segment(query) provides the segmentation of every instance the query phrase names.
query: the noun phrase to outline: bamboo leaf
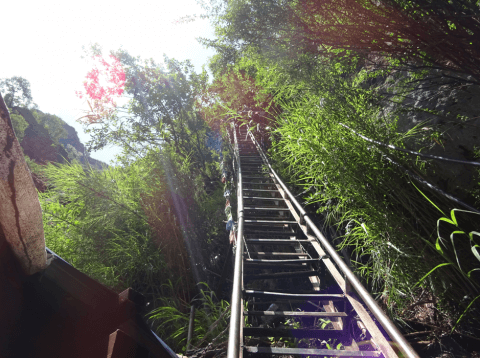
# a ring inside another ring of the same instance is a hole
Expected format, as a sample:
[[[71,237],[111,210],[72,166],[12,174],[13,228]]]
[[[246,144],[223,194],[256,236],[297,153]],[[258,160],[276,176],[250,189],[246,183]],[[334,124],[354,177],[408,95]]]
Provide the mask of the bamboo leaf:
[[[475,245],[471,247],[472,252],[477,259],[479,262],[480,260],[480,253],[479,251],[480,245]]]
[[[443,255],[444,255],[443,251],[439,242],[439,240],[442,238],[438,237],[437,238],[435,245],[436,250],[442,254]]]
[[[412,185],[420,192],[422,196],[426,198],[433,206],[445,216],[446,216],[444,212],[435,204],[415,185],[412,181]]]
[[[473,304],[479,297],[480,299],[480,295],[479,295],[473,299],[469,304],[462,314],[456,322],[451,331],[451,333],[453,333],[456,327],[463,318],[464,316]]]
[[[461,270],[461,268],[457,252],[456,247],[454,241],[454,235],[457,234],[465,234],[465,232],[463,231],[455,231],[451,233],[450,237],[451,241],[454,251],[455,256],[457,263],[459,269]]]
[[[469,277],[470,278],[471,273],[475,271],[480,271],[480,268],[476,268],[471,270],[467,273],[468,278]]]
[[[441,267],[451,265],[451,263],[443,263],[438,265],[431,270],[418,281],[414,286],[415,287],[419,285],[421,283],[433,272],[437,269]]]

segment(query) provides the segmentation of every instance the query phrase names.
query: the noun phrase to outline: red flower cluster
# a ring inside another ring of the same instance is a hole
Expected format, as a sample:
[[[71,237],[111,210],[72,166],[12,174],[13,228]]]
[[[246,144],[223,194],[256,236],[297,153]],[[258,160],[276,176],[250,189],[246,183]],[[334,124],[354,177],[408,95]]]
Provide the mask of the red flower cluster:
[[[89,71],[84,82],[84,87],[87,97],[87,101],[90,107],[91,112],[85,116],[79,119],[87,118],[89,123],[99,122],[103,118],[108,116],[114,112],[116,105],[114,98],[122,95],[125,87],[126,76],[121,63],[115,56],[110,55],[111,63],[108,62],[99,55],[93,57],[93,59],[98,61],[103,67],[101,71],[96,67]],[[82,99],[84,95],[81,91],[76,91],[76,95]],[[104,86],[100,83],[102,78],[108,84]]]

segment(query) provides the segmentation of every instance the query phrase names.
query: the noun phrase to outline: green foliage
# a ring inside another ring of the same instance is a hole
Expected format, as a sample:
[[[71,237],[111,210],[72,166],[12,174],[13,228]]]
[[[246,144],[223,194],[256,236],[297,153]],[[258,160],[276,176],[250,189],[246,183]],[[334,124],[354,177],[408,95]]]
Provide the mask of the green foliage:
[[[10,78],[4,78],[0,80],[0,90],[3,94],[4,99],[7,106],[11,108],[19,106],[19,107],[32,108],[37,108],[37,105],[33,101],[31,93],[30,85],[29,81],[22,77],[15,76]]]
[[[24,159],[25,159],[27,165],[32,173],[36,174],[39,178],[44,179],[46,179],[45,166],[38,164],[27,155],[24,155]]]
[[[14,130],[16,136],[20,144],[23,139],[25,130],[29,125],[21,115],[15,114],[11,112],[10,111],[10,116]]]
[[[47,113],[44,113],[38,110],[33,110],[32,112],[36,120],[43,126],[47,129],[50,136],[54,143],[57,144],[59,143],[59,139],[66,138],[68,135],[67,131],[63,127],[64,121],[60,118],[58,116]]]
[[[206,290],[202,289],[197,298],[191,302],[197,307],[195,311],[194,330],[191,346],[196,348],[205,347],[214,339],[218,340],[221,339],[225,340],[228,335],[226,329],[228,325],[230,316],[230,307],[228,302],[222,300],[218,303],[214,298],[214,293],[208,289],[208,285],[201,283],[206,286]],[[150,320],[157,326],[157,333],[176,352],[185,352],[187,347],[187,337],[190,313],[190,304],[169,298],[163,298],[161,306],[152,311],[149,315]],[[173,288],[172,282],[168,282],[167,287]]]
[[[436,210],[414,187],[404,168],[426,177],[430,163],[365,141],[346,126],[369,138],[404,148],[412,143],[421,144],[433,140],[420,132],[421,124],[406,133],[398,133],[396,126],[398,112],[385,113],[382,106],[383,96],[375,89],[365,85],[371,79],[383,73],[361,70],[352,62],[322,60],[305,54],[299,64],[291,60],[271,61],[259,56],[240,60],[237,66],[255,66],[256,85],[274,96],[273,101],[281,108],[270,137],[274,139],[270,154],[280,172],[306,192],[305,200],[324,216],[326,225],[335,225],[342,240],[339,249],[348,248],[352,251],[352,263],[385,307],[394,315],[408,305],[415,296],[415,284],[425,277],[431,277],[428,288],[442,303],[440,308],[458,317],[459,313],[447,303],[461,292],[472,300],[478,296],[466,286],[457,283],[466,281],[453,274],[436,274],[435,266],[441,271],[452,265],[459,267],[462,262],[469,262],[469,270],[464,273],[477,274],[475,264],[469,257],[469,249],[464,244],[456,249],[462,230],[453,230],[455,244],[448,251],[449,263],[437,251],[430,224],[438,219]],[[448,208],[451,204],[446,199],[428,192],[439,207]]]
[[[67,150],[69,160],[71,161],[75,160],[80,162],[82,157],[83,157],[83,154],[76,150],[77,149],[70,144],[67,144],[65,148],[66,152]]]
[[[445,215],[437,220],[437,238],[434,244],[424,238],[425,243],[434,249],[444,262],[439,264],[434,267],[417,282],[415,286],[419,285],[425,282],[427,278],[432,278],[432,274],[442,267],[446,268],[447,272],[442,268],[443,274],[437,274],[435,279],[443,281],[444,286],[454,286],[448,294],[454,299],[458,297],[458,293],[463,292],[468,300],[468,304],[457,320],[452,329],[453,332],[480,296],[480,286],[478,282],[480,267],[480,233],[476,231],[464,230],[463,226],[470,227],[472,222],[478,224],[478,213],[464,210],[456,209],[451,210],[449,217],[436,205],[418,189],[423,196],[439,211]],[[449,227],[444,227],[446,222]],[[448,235],[449,240],[444,237]],[[458,214],[463,214],[458,218]],[[466,222],[465,219],[471,219]],[[475,296],[472,300],[472,295]]]
[[[201,174],[208,178],[209,164],[212,158],[210,151],[205,144],[205,138],[209,130],[199,113],[197,98],[198,94],[207,82],[206,70],[200,74],[196,74],[193,70],[193,66],[189,61],[181,62],[165,57],[164,61],[167,68],[157,64],[153,60],[145,61],[132,57],[126,50],[120,50],[113,53],[120,61],[127,75],[127,79],[125,91],[130,98],[128,105],[117,109],[117,113],[97,124],[93,124],[85,130],[93,136],[92,140],[88,143],[88,147],[96,150],[113,143],[125,148],[125,153],[131,157],[140,157],[146,155],[150,147],[171,146],[177,155],[184,159],[190,160],[199,165],[195,175]]]
[[[402,279],[415,274],[402,257],[417,257],[418,253],[409,234],[413,228],[411,218],[419,215],[428,218],[429,212],[417,213],[417,207],[422,207],[420,203],[411,204],[415,200],[415,192],[407,186],[408,181],[397,167],[391,164],[387,158],[393,158],[397,161],[406,162],[405,158],[397,153],[384,153],[341,125],[347,125],[370,138],[400,146],[410,133],[402,134],[395,132],[395,119],[382,117],[380,107],[373,105],[373,94],[355,86],[351,81],[341,79],[337,71],[324,69],[316,79],[324,78],[316,93],[301,91],[295,86],[284,87],[278,96],[287,97],[281,102],[284,113],[279,117],[274,135],[277,139],[270,153],[275,159],[286,163],[284,173],[310,192],[306,202],[317,205],[317,212],[327,214],[327,224],[336,225],[340,229],[346,228],[343,245],[352,247],[357,263],[360,257],[369,259],[358,267],[365,278],[389,300],[401,298],[401,293],[408,291],[409,283]]]
[[[146,218],[141,207],[141,193],[149,191],[145,179],[150,173],[149,168],[140,162],[127,168],[111,167],[102,171],[91,169],[86,170],[78,162],[62,165],[49,164],[44,170],[55,190],[39,194],[43,211],[44,227],[47,246],[78,269],[110,287],[121,289],[130,286],[147,295],[158,294],[158,289],[169,277],[161,252],[153,244]]]
[[[453,2],[446,0],[437,1],[425,0],[412,1],[394,0],[385,0],[378,4],[367,1],[335,1],[331,0],[313,1],[291,1],[263,0],[254,2],[241,0],[224,2],[211,0],[206,8],[209,17],[215,28],[216,39],[201,39],[203,44],[215,49],[217,53],[210,65],[212,72],[216,75],[228,66],[236,64],[240,58],[250,56],[250,50],[276,60],[285,58],[296,59],[305,54],[329,57],[360,57],[371,66],[396,71],[399,65],[405,70],[418,70],[427,66],[431,69],[442,69],[450,71],[450,76],[462,73],[456,78],[465,80],[466,75],[474,76],[467,81],[479,84],[479,73],[476,65],[468,59],[478,57],[478,41],[474,34],[478,29],[479,7],[472,1]],[[443,48],[430,45],[432,41],[441,41]],[[395,66],[390,66],[389,61],[397,62]]]

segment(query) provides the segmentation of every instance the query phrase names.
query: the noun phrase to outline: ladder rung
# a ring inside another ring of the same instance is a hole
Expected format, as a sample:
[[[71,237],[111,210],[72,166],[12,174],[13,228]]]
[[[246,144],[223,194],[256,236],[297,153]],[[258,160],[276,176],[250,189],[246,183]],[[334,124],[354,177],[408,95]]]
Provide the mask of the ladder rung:
[[[243,188],[243,191],[254,191],[258,192],[256,191],[263,192],[280,192],[277,190],[261,189],[247,188]]]
[[[322,259],[320,258],[317,258],[313,259],[287,259],[283,260],[265,259],[245,259],[246,263],[250,264],[263,263],[273,263],[271,264],[279,263],[283,264],[283,263],[287,264],[288,263],[311,263],[318,262]],[[308,254],[304,254],[305,257]],[[300,255],[302,254],[298,254],[296,255]]]
[[[325,300],[329,300],[333,301],[344,300],[345,298],[344,294],[319,294],[315,293],[309,294],[298,294],[279,292],[262,291],[252,290],[243,290],[244,295],[249,296],[262,298],[283,299],[287,300],[291,299],[310,300],[318,300],[316,301]]]
[[[358,357],[379,357],[381,352],[375,351],[358,351],[336,350],[323,349],[301,348],[292,348],[270,347],[256,347],[244,346],[244,351],[254,354],[273,354],[289,356],[293,355],[312,356],[325,356]]]
[[[264,185],[273,186],[276,184],[272,183],[259,183],[247,182],[243,182],[244,185]]]
[[[344,330],[333,330],[329,329],[325,330],[318,329],[314,330],[310,329],[286,329],[264,328],[248,327],[244,327],[243,332],[244,336],[265,337],[282,337],[305,338],[317,338],[321,339],[342,338],[347,334]]]
[[[257,210],[274,211],[289,211],[289,208],[287,207],[282,208],[276,207],[244,207],[244,209],[249,210]]]
[[[270,180],[274,181],[273,180],[271,177],[257,176],[242,176],[243,179],[261,179]]]
[[[317,312],[283,311],[245,311],[244,314],[246,316],[274,316],[287,317],[285,316],[302,317],[306,316],[309,317],[348,317],[347,313],[343,312]]]
[[[244,274],[244,281],[251,281],[263,279],[275,279],[295,277],[308,277],[317,276],[320,274],[316,271],[295,271],[291,272],[278,272],[274,273],[254,274]]]
[[[297,224],[297,221],[283,220],[284,221],[278,220],[245,220],[243,221],[247,224],[259,223],[266,224],[264,223],[281,224]]]
[[[282,263],[282,264],[277,263],[261,262],[244,262],[244,270],[252,270],[255,272],[266,269],[272,270],[276,272],[285,272],[285,270],[293,270],[304,269],[308,267],[299,262]],[[247,272],[246,275],[250,275]],[[276,277],[271,277],[274,278]]]
[[[275,200],[284,201],[284,199],[282,198],[263,197],[255,197],[247,196],[243,196],[243,199],[254,200]]]
[[[283,252],[251,252],[248,254],[252,255],[263,256],[308,256],[308,253],[301,253]]]
[[[271,214],[267,213],[269,212],[255,213],[250,211],[245,213],[245,222],[253,222],[270,223],[275,224],[282,223],[286,223],[282,221],[289,221],[288,223],[296,223],[296,221],[294,222],[290,222],[290,216],[291,215],[282,216],[278,216],[273,213]]]
[[[260,245],[261,244],[268,244],[285,245],[289,245],[301,243],[312,243],[312,241],[308,240],[299,240],[279,239],[246,239],[247,244],[248,243]]]
[[[244,235],[254,235],[259,236],[257,235],[266,236],[284,236],[295,237],[301,235],[293,232],[281,231],[269,230],[271,231],[252,230],[250,229],[246,231],[245,230]]]

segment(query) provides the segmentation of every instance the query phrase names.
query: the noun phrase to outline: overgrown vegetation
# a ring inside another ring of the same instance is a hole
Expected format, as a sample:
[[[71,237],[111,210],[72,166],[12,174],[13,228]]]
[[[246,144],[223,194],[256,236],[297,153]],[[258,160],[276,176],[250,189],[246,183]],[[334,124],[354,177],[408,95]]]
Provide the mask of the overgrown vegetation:
[[[189,349],[194,351],[201,347],[208,346],[209,349],[224,344],[228,335],[227,329],[230,316],[230,307],[228,302],[223,300],[218,302],[212,291],[211,292],[206,284],[206,290],[201,289],[200,294],[189,303],[177,300],[173,300],[168,296],[162,298],[159,307],[152,311],[149,315],[150,320],[154,322],[158,322],[158,327],[157,332],[168,341],[171,342],[171,347],[177,352],[185,352],[187,349],[187,343],[191,343]],[[189,326],[190,312],[190,308],[192,304],[196,306],[195,310],[194,329],[191,342],[187,342],[187,335]],[[173,289],[173,284],[169,281],[167,285],[170,289]],[[199,285],[205,285],[200,282]]]
[[[222,333],[225,339],[225,326],[228,319],[228,303],[213,298],[215,294],[200,290],[200,298],[195,298],[198,291],[196,283],[207,279],[217,285],[205,272],[206,268],[216,271],[224,263],[215,256],[225,252],[228,242],[223,231],[222,219],[224,200],[220,177],[219,155],[221,140],[218,133],[213,132],[202,119],[196,103],[196,93],[205,79],[205,74],[199,75],[192,72],[191,65],[169,60],[167,70],[151,62],[143,62],[130,56],[125,50],[116,53],[128,71],[126,91],[130,101],[123,111],[118,107],[114,113],[110,111],[101,126],[89,126],[92,137],[91,147],[99,148],[112,143],[123,146],[123,155],[117,156],[117,165],[100,170],[71,159],[65,164],[52,163],[40,165],[26,156],[27,164],[34,175],[48,184],[48,190],[39,194],[43,212],[46,246],[78,269],[118,292],[130,287],[147,297],[152,326],[176,350],[186,349],[185,337],[177,331],[184,315],[188,316],[192,302],[198,305],[196,333],[192,343],[199,347],[207,346],[212,335]],[[54,143],[67,136],[60,118],[32,109],[35,118],[46,130]],[[25,128],[23,117],[13,117],[15,130],[21,136]],[[163,314],[172,310],[176,313],[166,326]],[[19,101],[15,90],[9,98],[13,104]],[[22,84],[28,89],[28,81],[24,80]]]
[[[365,138],[404,149],[441,154],[446,143],[459,137],[447,137],[452,128],[475,120],[475,110],[461,118],[444,107],[431,108],[412,97],[447,98],[453,89],[477,90],[478,75],[465,61],[477,64],[480,58],[472,53],[468,55],[470,43],[449,60],[437,52],[442,46],[459,46],[461,41],[473,38],[476,24],[467,24],[480,18],[480,10],[475,2],[385,1],[374,2],[354,1],[247,2],[239,0],[226,3],[211,2],[208,11],[216,30],[217,39],[202,41],[218,51],[210,66],[215,78],[209,94],[217,100],[212,106],[220,114],[235,114],[249,109],[249,127],[259,136],[273,140],[269,154],[283,175],[302,192],[305,202],[329,225],[337,229],[339,249],[349,247],[355,268],[390,315],[407,329],[411,322],[437,325],[434,334],[455,331],[474,336],[478,326],[479,262],[476,214],[468,213],[474,204],[479,181],[473,170],[462,172],[476,183],[463,188],[458,184],[441,185],[447,164],[409,154],[365,140]],[[433,303],[435,312],[427,317],[413,314],[427,296]],[[452,227],[448,233],[434,230],[440,214]],[[452,201],[445,192],[453,187],[462,200]],[[426,119],[418,122],[408,120],[416,116]],[[235,91],[246,88],[244,97]],[[460,42],[450,41],[457,34]],[[467,155],[464,160],[475,159]]]
[[[307,207],[318,214],[319,220],[336,229],[338,249],[349,248],[354,269],[392,317],[408,331],[410,323],[433,326],[432,336],[455,332],[472,336],[479,335],[480,242],[477,211],[480,172],[458,166],[462,175],[444,176],[446,169],[439,162],[397,150],[392,147],[439,154],[447,143],[464,151],[463,161],[478,158],[478,147],[471,148],[452,133],[452,128],[466,128],[474,133],[477,112],[450,113],[462,92],[464,105],[474,101],[479,92],[478,1],[383,0],[253,1],[210,2],[207,8],[218,37],[202,42],[218,51],[209,64],[214,78],[210,83],[206,71],[197,74],[190,63],[164,58],[165,65],[132,57],[125,49],[111,52],[113,90],[99,88],[98,71],[90,72],[85,87],[91,110],[82,119],[93,139],[87,145],[93,151],[114,143],[124,148],[116,166],[100,171],[75,163],[39,167],[29,160],[31,170],[47,178],[51,189],[40,195],[44,216],[45,236],[49,247],[79,269],[118,291],[130,286],[147,296],[153,310],[149,315],[159,334],[176,350],[186,350],[186,324],[202,266],[212,252],[226,249],[228,243],[222,232],[223,197],[220,182],[218,132],[232,116],[246,116],[249,127],[262,142],[279,171],[300,192]],[[193,300],[198,306],[193,346],[204,346],[217,336],[219,344],[225,336],[229,303],[214,299],[208,288]],[[0,87],[8,90],[7,105],[34,108],[28,82],[18,77],[0,82]],[[36,110],[36,118],[56,141],[64,135],[57,117]],[[19,139],[27,128],[22,116],[11,115]],[[87,55],[102,59],[101,48],[94,44]],[[116,107],[113,96],[124,95],[125,105]],[[461,185],[460,176],[466,176],[470,186]],[[452,187],[462,200],[452,200]],[[436,107],[425,104],[440,97]],[[432,303],[434,308],[418,309]]]
[[[51,138],[55,144],[59,144],[59,139],[66,138],[68,134],[66,130],[63,127],[63,121],[58,116],[47,113],[44,113],[38,110],[33,110],[33,114],[38,123],[39,123],[46,128]]]

